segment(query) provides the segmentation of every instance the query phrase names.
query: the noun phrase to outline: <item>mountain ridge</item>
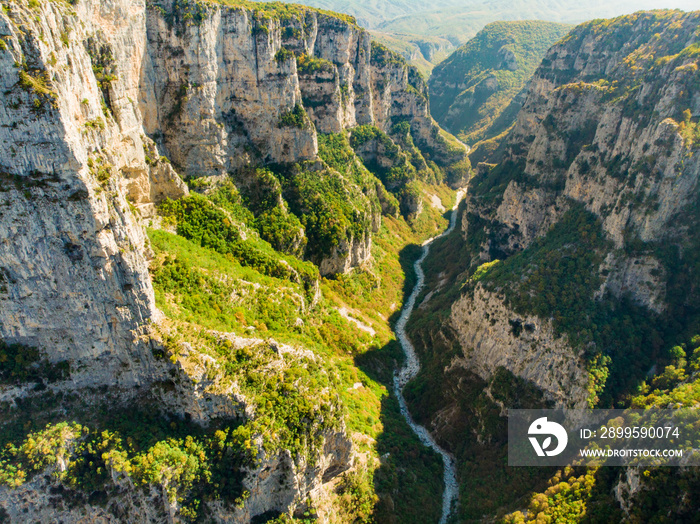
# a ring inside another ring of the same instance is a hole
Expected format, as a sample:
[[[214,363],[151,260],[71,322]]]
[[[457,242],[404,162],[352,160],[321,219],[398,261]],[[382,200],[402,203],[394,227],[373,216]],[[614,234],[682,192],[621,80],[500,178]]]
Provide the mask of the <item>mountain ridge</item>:
[[[505,467],[493,472],[493,462],[504,456],[502,407],[566,407],[623,406],[644,385],[655,368],[672,374],[676,347],[692,350],[698,328],[695,301],[700,278],[691,254],[697,244],[697,190],[700,174],[696,149],[698,38],[698,13],[660,10],[583,23],[548,51],[529,84],[528,93],[513,128],[504,138],[500,149],[478,166],[461,213],[461,235],[436,245],[426,264],[432,274],[409,332],[426,367],[406,395],[419,423],[430,425],[439,442],[456,453],[462,486],[462,519],[480,518],[485,512],[514,511],[517,497],[545,491],[551,474],[542,470],[518,471]],[[600,521],[615,521],[625,515],[619,500],[599,495],[595,511]],[[610,476],[588,472],[604,493],[625,481],[625,472]],[[695,387],[682,374],[670,382],[684,388]],[[573,508],[563,501],[548,508],[546,513]],[[688,511],[667,499],[665,511]],[[644,489],[635,490],[637,503],[642,504]],[[472,441],[459,440],[465,434],[479,435]],[[475,465],[476,456],[490,457]],[[500,493],[496,502],[486,494]]]

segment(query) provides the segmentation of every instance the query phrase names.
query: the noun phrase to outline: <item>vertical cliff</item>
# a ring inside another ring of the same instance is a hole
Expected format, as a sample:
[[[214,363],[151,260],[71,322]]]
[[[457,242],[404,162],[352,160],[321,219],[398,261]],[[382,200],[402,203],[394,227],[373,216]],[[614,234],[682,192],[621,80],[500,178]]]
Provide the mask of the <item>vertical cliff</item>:
[[[301,7],[263,4],[120,0],[114,1],[4,1],[0,13],[0,310],[0,392],[3,434],[18,447],[4,447],[0,467],[0,521],[44,520],[55,514],[66,522],[117,518],[135,522],[174,521],[190,518],[245,522],[256,516],[301,510],[354,461],[333,366],[306,348],[338,351],[355,333],[333,308],[320,304],[319,273],[333,275],[368,262],[382,214],[396,217],[400,203],[352,151],[348,130],[364,124],[392,135],[414,153],[435,160],[422,185],[446,178],[458,185],[470,172],[464,151],[430,119],[422,80],[402,61],[377,62],[369,36],[350,18]],[[277,344],[265,325],[294,339],[294,345]],[[35,461],[31,442],[47,442],[47,457]],[[408,124],[401,139],[393,130],[397,123]],[[181,302],[183,292],[207,299]]]
[[[0,337],[50,349],[52,360],[89,361],[92,382],[130,381],[149,373],[149,350],[137,339],[149,321],[157,316],[148,273],[144,233],[125,200],[128,193],[143,194],[152,204],[167,196],[176,198],[188,191],[169,165],[145,163],[144,146],[151,142],[144,136],[138,102],[141,81],[139,64],[131,64],[131,57],[145,54],[144,16],[125,16],[135,6],[118,4],[109,9],[87,1],[74,9],[61,4],[47,3],[32,7],[19,3],[6,5],[0,18],[3,45],[0,54],[2,92],[0,136],[4,145],[0,154],[3,206],[1,263],[4,286]],[[97,80],[90,39],[105,32],[112,36],[108,52],[113,80]],[[116,372],[114,365],[126,364],[129,373]],[[144,359],[143,366],[128,366]],[[103,89],[110,94],[106,105]]]
[[[414,406],[449,446],[467,461],[478,445],[497,454],[500,430],[492,411],[515,405],[604,406],[623,401],[650,373],[673,361],[668,350],[697,329],[697,300],[700,278],[693,254],[698,246],[700,160],[697,154],[700,101],[698,97],[698,13],[656,11],[582,24],[549,50],[530,81],[526,98],[513,127],[488,163],[479,164],[461,213],[461,234],[435,247],[433,280],[416,315],[412,336],[421,341],[427,370],[415,385]],[[480,444],[462,445],[456,440],[466,421]],[[510,472],[503,470],[499,482],[510,483]],[[480,398],[469,407],[465,398]],[[475,504],[464,512],[480,512]]]

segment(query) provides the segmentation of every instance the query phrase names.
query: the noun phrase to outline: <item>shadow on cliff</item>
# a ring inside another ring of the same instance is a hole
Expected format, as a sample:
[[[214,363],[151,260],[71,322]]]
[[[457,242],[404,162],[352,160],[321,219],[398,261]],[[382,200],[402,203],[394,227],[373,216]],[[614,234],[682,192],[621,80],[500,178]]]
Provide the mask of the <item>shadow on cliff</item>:
[[[382,347],[371,350],[355,358],[355,365],[373,380],[385,386],[388,392],[381,402],[380,420],[384,430],[377,436],[377,448],[382,464],[374,472],[374,484],[379,500],[374,509],[375,522],[403,524],[437,522],[441,515],[443,484],[443,465],[439,455],[421,444],[419,440],[401,414],[398,402],[393,393],[393,374],[404,361],[402,349],[398,341],[393,340]],[[406,247],[399,252],[399,261],[406,277],[402,291],[402,303],[406,302],[416,283],[414,264],[421,254],[421,245],[413,244]],[[393,327],[401,314],[399,309],[388,318]]]
[[[374,471],[374,484],[379,500],[374,509],[374,521],[384,523],[408,524],[415,523],[438,522],[441,514],[443,483],[442,479],[443,467],[440,456],[428,448],[422,445],[401,414],[398,402],[392,391],[393,372],[403,360],[401,348],[397,341],[392,341],[384,346],[358,356],[355,360],[356,365],[372,379],[384,385],[390,393],[382,399],[380,418],[383,430],[377,437],[377,450],[381,460],[381,466]]]

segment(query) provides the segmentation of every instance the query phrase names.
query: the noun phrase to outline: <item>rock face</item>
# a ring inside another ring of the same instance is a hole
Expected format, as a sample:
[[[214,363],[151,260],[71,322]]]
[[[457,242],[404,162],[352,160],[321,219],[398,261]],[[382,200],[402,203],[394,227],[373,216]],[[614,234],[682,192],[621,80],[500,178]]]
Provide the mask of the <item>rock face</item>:
[[[601,219],[603,228],[617,250],[629,247],[634,237],[644,242],[679,242],[690,233],[680,217],[691,214],[697,198],[700,160],[693,152],[697,145],[684,130],[700,115],[700,102],[694,88],[698,80],[694,57],[682,51],[693,46],[692,41],[683,40],[697,21],[697,14],[669,13],[662,15],[641,14],[631,19],[632,28],[613,26],[604,34],[593,24],[581,26],[547,53],[541,66],[532,78],[527,99],[508,138],[505,154],[499,160],[505,167],[504,191],[497,194],[495,188],[488,188],[498,205],[481,203],[486,186],[477,178],[474,198],[468,211],[493,221],[493,229],[500,229],[504,241],[499,247],[508,253],[525,248],[537,237],[543,235],[567,209],[567,202],[578,202]],[[618,252],[608,259],[605,287],[614,293],[629,291],[639,303],[656,310],[663,309],[663,278],[645,279],[658,266],[646,256],[624,255]],[[638,78],[639,88],[629,85],[636,74],[631,62],[646,72]],[[651,27],[662,32],[661,42],[649,41]],[[653,64],[643,54],[651,51],[664,58]],[[627,43],[615,50],[609,40],[615,37]],[[633,283],[650,281],[651,290]],[[689,124],[685,124],[683,113],[686,109]],[[619,79],[616,86],[610,79]]]
[[[178,504],[172,504],[158,489],[144,490],[135,489],[130,479],[121,477],[115,472],[117,491],[112,493],[106,506],[86,502],[79,504],[69,504],[60,494],[64,487],[47,475],[42,475],[14,490],[0,489],[0,507],[10,523],[31,521],[44,522],[62,521],[69,524],[87,522],[143,524],[167,522],[180,522],[176,512]],[[220,503],[210,503],[209,522],[222,523],[250,523],[252,518],[271,511],[280,513],[297,506],[299,493],[314,495],[313,490],[318,490],[323,483],[346,470],[352,462],[351,443],[342,432],[325,435],[325,443],[318,462],[312,466],[304,464],[300,469],[288,453],[283,453],[270,457],[261,456],[261,466],[248,472],[243,484],[249,495],[244,505],[234,511]]]
[[[596,300],[608,294],[620,299],[625,295],[652,312],[661,313],[668,307],[666,265],[658,253],[633,247],[634,242],[650,245],[669,243],[682,247],[695,236],[688,225],[694,220],[700,170],[700,158],[692,152],[697,146],[685,129],[692,128],[700,112],[700,103],[693,87],[698,83],[697,57],[683,50],[691,48],[699,15],[671,12],[660,14],[640,14],[629,17],[630,27],[612,23],[603,33],[595,22],[582,25],[549,51],[530,83],[527,97],[497,165],[482,165],[470,191],[471,196],[463,213],[462,227],[464,238],[479,232],[479,222],[490,237],[475,254],[479,263],[520,253],[550,229],[575,202],[598,217],[611,246],[599,268],[602,284],[594,293]],[[452,308],[451,323],[459,329],[479,330],[467,315],[480,295],[461,297]],[[612,38],[625,42],[620,48],[611,45]],[[652,38],[652,29],[664,35],[658,41]],[[664,57],[652,63],[645,53]],[[557,388],[543,387],[558,398]],[[567,379],[572,388],[579,380]],[[686,289],[689,298],[695,289]],[[477,367],[484,376],[486,367]],[[564,395],[571,401],[579,397]]]
[[[282,44],[278,22],[256,20],[251,10],[201,5],[201,21],[191,23],[181,18],[185,14],[177,2],[165,2],[162,7],[170,17],[161,16],[157,8],[148,9],[146,18],[147,40],[147,58],[144,64],[140,101],[144,108],[144,130],[162,142],[172,161],[186,176],[205,176],[225,174],[252,162],[294,162],[314,159],[317,152],[316,135],[311,125],[297,127],[280,125],[281,116],[302,102],[294,60],[277,60],[276,54]]]
[[[389,134],[398,122],[407,122],[416,145],[443,170],[451,185],[462,185],[470,171],[463,148],[450,142],[429,115],[426,85],[418,73],[395,54],[371,42],[369,34],[353,22],[302,8],[290,16],[276,16],[238,7],[233,8],[210,4],[186,5],[176,0],[149,9],[146,15],[147,41],[141,76],[139,104],[143,118],[143,128],[185,177],[223,176],[259,164],[287,164],[315,160],[318,152],[317,133],[338,133],[359,125],[372,125]],[[346,271],[368,260],[372,231],[364,235],[353,235],[320,262],[310,245],[306,257],[318,263],[323,275]],[[378,224],[381,216],[377,214],[369,219]]]
[[[176,198],[187,190],[169,166],[146,164],[140,111],[130,100],[139,99],[139,68],[131,64],[130,57],[143,55],[146,43],[142,16],[123,17],[134,7],[127,4],[102,9],[99,3],[83,2],[72,15],[52,2],[33,9],[14,3],[9,14],[0,14],[0,28],[5,44],[0,54],[2,91],[0,139],[5,144],[0,153],[3,217],[0,229],[0,266],[4,282],[0,320],[0,338],[50,349],[50,359],[91,362],[89,375],[83,379],[92,383],[134,382],[149,374],[150,349],[137,338],[157,312],[148,274],[144,232],[129,209],[126,194],[147,196],[151,204],[166,196]],[[119,79],[110,89],[111,108],[102,108],[102,96],[84,41],[108,27],[113,35],[114,73]],[[84,28],[77,20],[88,20]]]
[[[181,177],[224,176],[248,166],[318,161],[317,132],[342,132],[361,123],[389,131],[397,122],[408,122],[414,140],[458,185],[469,173],[464,150],[451,144],[429,115],[425,82],[402,61],[374,50],[368,34],[352,21],[301,8],[292,16],[267,16],[249,8],[171,1],[156,5],[141,0],[83,1],[74,3],[12,1],[0,11],[0,256],[0,340],[42,348],[50,362],[69,361],[71,369],[70,381],[59,387],[67,391],[98,387],[143,388],[170,375],[188,372],[155,357],[163,345],[154,334],[163,315],[157,310],[148,270],[150,251],[143,227],[155,216],[155,206],[167,198],[177,199],[189,193]],[[284,454],[266,457],[260,471],[250,471],[246,481],[251,496],[235,516],[222,508],[216,519],[242,523],[263,512],[285,511],[351,464],[350,445],[342,429],[325,435],[323,449],[305,464],[291,466]],[[245,416],[239,403],[225,394],[202,400],[202,392],[190,382],[183,390],[161,399],[181,415],[205,423],[215,416]],[[372,231],[379,229],[380,211],[363,218],[371,225],[364,234],[349,237],[318,263],[323,274],[343,272],[366,261],[370,255]],[[12,521],[47,520],[54,500],[30,495],[49,488],[39,479],[16,492],[2,491],[0,502]],[[144,495],[139,507],[155,507],[153,515],[131,506],[131,486],[125,485],[118,505],[131,522],[159,521],[163,516],[156,502],[160,494]],[[64,522],[115,519],[100,508],[87,505],[82,508],[53,508]],[[397,212],[384,188],[377,185],[375,198],[391,215]],[[303,69],[295,57],[313,60],[309,69]],[[23,391],[2,392],[9,402]],[[302,230],[297,238],[300,247],[305,239]]]
[[[573,357],[566,338],[557,337],[549,322],[530,316],[515,315],[507,308],[499,297],[478,286],[473,295],[458,301],[452,306],[449,324],[456,334],[464,356],[455,359],[452,364],[463,367],[488,380],[498,368],[503,368],[535,385],[545,393],[546,397],[561,406],[574,409],[586,409],[588,393],[588,374],[581,359]]]
[[[692,255],[698,248],[700,162],[698,124],[700,113],[697,28],[700,14],[666,10],[583,24],[550,49],[532,78],[522,107],[499,152],[477,168],[461,213],[461,251],[434,266],[446,276],[433,284],[417,313],[423,331],[412,335],[424,343],[423,356],[431,367],[441,365],[446,383],[452,370],[464,369],[488,384],[502,367],[535,387],[558,406],[579,407],[596,402],[605,384],[608,402],[647,374],[673,340],[663,338],[663,326],[650,336],[639,330],[621,346],[617,337],[628,336],[617,320],[624,318],[635,326],[676,325],[681,332],[692,327],[700,280]],[[440,413],[457,413],[446,425],[458,425],[463,402],[458,396],[442,403]],[[463,291],[447,302],[436,301],[449,280]],[[438,414],[423,414],[434,427],[447,427]],[[421,385],[424,392],[441,386],[440,379],[426,378],[435,382]],[[440,341],[449,364],[428,341]],[[616,336],[602,334],[600,325],[606,325]],[[431,307],[440,312],[426,324]],[[582,220],[576,224],[568,222],[573,213]],[[585,216],[591,227],[580,227]],[[550,277],[564,266],[559,278]],[[598,230],[602,240],[592,242]],[[445,391],[459,389],[446,384]]]

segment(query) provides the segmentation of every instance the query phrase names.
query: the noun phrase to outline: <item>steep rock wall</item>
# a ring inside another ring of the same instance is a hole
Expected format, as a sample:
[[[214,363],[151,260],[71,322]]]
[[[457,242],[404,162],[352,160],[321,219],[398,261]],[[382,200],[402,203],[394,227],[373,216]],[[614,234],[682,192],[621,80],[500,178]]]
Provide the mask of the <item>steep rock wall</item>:
[[[451,246],[438,247],[445,260],[428,260],[435,270],[414,321],[422,328],[412,333],[430,372],[418,377],[420,390],[430,398],[421,402],[421,416],[457,449],[459,445],[449,427],[460,427],[459,417],[451,417],[447,428],[439,413],[459,412],[475,388],[485,391],[501,367],[515,375],[510,385],[526,390],[520,378],[560,406],[585,407],[587,401],[596,402],[604,384],[614,391],[603,401],[609,403],[646,376],[674,343],[673,336],[693,326],[700,282],[693,255],[697,249],[699,161],[697,128],[700,115],[697,13],[659,11],[582,24],[549,50],[530,83],[523,107],[501,148],[477,169],[461,211],[461,237]],[[587,219],[593,227],[561,229],[572,213]],[[458,392],[457,381],[465,388],[453,397],[431,393],[434,388]],[[573,260],[592,260],[590,266],[568,265]],[[460,369],[478,376],[478,381],[453,372]],[[600,242],[590,242],[601,231]],[[580,247],[592,245],[590,253]]]
[[[0,264],[5,283],[0,316],[0,338],[46,348],[51,359],[90,363],[91,382],[133,381],[148,373],[149,350],[137,339],[146,324],[158,316],[148,275],[144,232],[130,211],[125,197],[131,186],[138,186],[151,197],[180,196],[187,190],[169,167],[146,164],[139,110],[128,100],[138,97],[140,77],[128,57],[142,55],[145,48],[144,15],[133,15],[134,4],[125,2],[107,8],[96,2],[82,2],[75,13],[55,3],[46,3],[34,9],[19,3],[0,15],[0,31],[7,46],[0,54],[2,92],[0,138],[5,145],[0,152],[2,179],[3,220],[0,229]],[[112,108],[102,108],[102,97],[85,43],[91,34],[108,30],[114,37],[115,73],[120,80],[110,88]],[[123,373],[114,368],[122,362],[130,371]]]
[[[505,306],[501,299],[479,286],[472,295],[454,303],[451,309],[449,324],[456,334],[463,354],[452,361],[451,365],[464,367],[487,381],[502,367],[533,384],[545,393],[545,397],[560,407],[583,409],[587,408],[588,386],[588,374],[581,358],[573,357],[567,339],[555,335],[550,323],[533,316],[516,315]]]

